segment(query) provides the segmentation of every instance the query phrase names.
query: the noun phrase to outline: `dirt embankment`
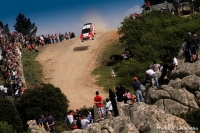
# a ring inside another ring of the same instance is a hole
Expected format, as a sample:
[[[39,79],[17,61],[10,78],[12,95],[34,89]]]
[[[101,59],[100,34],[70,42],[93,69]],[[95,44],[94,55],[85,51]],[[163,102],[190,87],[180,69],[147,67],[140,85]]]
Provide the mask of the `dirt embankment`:
[[[94,38],[96,39],[83,42],[78,38],[74,38],[70,40],[66,40],[62,42],[55,44],[46,45],[44,50],[39,54],[36,60],[40,62],[43,67],[44,82],[53,84],[54,86],[59,87],[62,91],[67,97],[70,102],[70,109],[74,109],[82,107],[85,105],[88,107],[93,106],[93,99],[95,95],[95,91],[99,91],[101,96],[105,99],[108,95],[103,90],[103,88],[98,86],[94,84],[95,82],[95,77],[91,75],[91,73],[97,65],[96,61],[99,55],[102,51],[105,46],[110,44],[118,39],[119,37],[116,29],[111,31],[101,33],[97,33]]]

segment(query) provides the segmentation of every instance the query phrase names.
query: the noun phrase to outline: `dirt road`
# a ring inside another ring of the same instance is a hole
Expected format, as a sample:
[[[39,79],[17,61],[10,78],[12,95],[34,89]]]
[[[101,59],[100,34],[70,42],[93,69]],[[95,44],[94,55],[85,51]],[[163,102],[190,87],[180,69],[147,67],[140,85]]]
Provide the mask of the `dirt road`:
[[[83,107],[85,105],[88,107],[93,106],[93,99],[95,95],[95,91],[99,91],[101,96],[105,99],[108,95],[102,90],[104,89],[94,84],[95,80],[95,77],[91,75],[92,70],[93,71],[97,64],[96,60],[100,53],[106,45],[110,44],[118,39],[117,30],[109,31],[102,33],[97,33],[94,38],[96,39],[83,42],[78,38],[74,38],[70,40],[66,40],[60,43],[54,44],[46,45],[44,50],[39,54],[36,60],[40,62],[43,67],[43,73],[45,78],[44,82],[53,84],[54,86],[59,87],[62,91],[67,97],[70,102],[70,106],[69,108],[74,110],[77,108]]]

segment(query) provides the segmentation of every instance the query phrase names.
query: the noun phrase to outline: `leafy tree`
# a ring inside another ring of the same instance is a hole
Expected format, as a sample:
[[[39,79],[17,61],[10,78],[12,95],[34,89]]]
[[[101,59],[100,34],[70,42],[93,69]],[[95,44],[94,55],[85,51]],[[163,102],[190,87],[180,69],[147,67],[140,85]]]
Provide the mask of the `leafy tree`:
[[[1,121],[5,121],[9,123],[8,124],[13,126],[13,128],[20,132],[24,131],[23,130],[23,125],[18,113],[15,107],[12,102],[7,99],[1,97],[0,100],[0,119]],[[4,123],[3,125],[5,126],[6,124]],[[0,126],[2,126],[1,124]]]
[[[69,102],[66,97],[61,91],[60,88],[54,87],[53,85],[49,84],[42,84],[39,86],[37,86],[33,89],[26,89],[26,90],[19,100],[17,100],[15,104],[17,109],[20,113],[20,116],[24,124],[24,126],[28,126],[26,124],[27,120],[36,119],[38,119],[38,116],[43,114],[44,116],[48,116],[49,113],[51,113],[55,119],[55,120],[59,121],[63,121],[63,117],[64,115],[67,111],[69,104]]]
[[[31,23],[30,18],[27,19],[21,12],[17,17],[16,20],[16,22],[14,26],[15,30],[21,33],[26,36],[30,36],[34,35],[37,31],[37,26],[36,28],[35,23]]]
[[[0,132],[3,133],[17,133],[13,128],[13,127],[6,122],[2,121],[1,123],[0,121]]]

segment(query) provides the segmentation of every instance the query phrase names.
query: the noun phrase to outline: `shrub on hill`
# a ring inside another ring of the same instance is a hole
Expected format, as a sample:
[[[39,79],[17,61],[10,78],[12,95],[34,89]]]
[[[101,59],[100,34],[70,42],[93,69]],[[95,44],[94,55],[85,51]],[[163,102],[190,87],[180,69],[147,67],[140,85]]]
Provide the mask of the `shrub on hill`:
[[[2,121],[1,123],[0,121],[0,132],[3,133],[17,133],[13,128],[13,127],[6,122]]]
[[[37,86],[33,89],[26,89],[26,90],[22,96],[21,96],[19,101],[18,99],[15,103],[17,109],[24,124],[24,126],[28,126],[26,124],[27,120],[35,119],[37,120],[40,115],[43,115],[47,117],[50,112],[56,120],[59,121],[63,121],[64,114],[66,113],[69,105],[69,102],[66,97],[61,91],[60,88],[54,87],[53,85],[49,84],[42,84],[39,86]]]
[[[11,101],[5,98],[0,97],[0,120],[3,122],[1,123],[0,124],[0,133],[3,129],[1,131],[2,126],[7,129],[7,127],[8,129],[9,127],[8,132],[9,133],[11,129],[10,128],[14,129],[11,131],[17,130],[18,132],[22,132],[23,130],[23,125],[18,113],[15,107]],[[6,122],[8,123],[5,123]],[[10,127],[11,126],[13,127]]]
[[[200,109],[192,109],[194,110],[190,110],[186,113],[179,115],[179,117],[183,118],[191,127],[195,127],[196,129],[196,126],[199,130],[200,128],[200,124],[199,126],[200,120]]]

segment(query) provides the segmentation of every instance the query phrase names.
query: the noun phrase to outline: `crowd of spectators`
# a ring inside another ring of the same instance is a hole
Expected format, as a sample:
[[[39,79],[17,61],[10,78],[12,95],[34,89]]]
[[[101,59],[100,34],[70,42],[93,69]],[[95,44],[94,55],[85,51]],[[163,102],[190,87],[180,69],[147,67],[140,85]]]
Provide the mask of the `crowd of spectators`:
[[[93,123],[93,119],[92,114],[91,112],[82,112],[78,109],[75,110],[77,111],[73,111],[71,110],[65,115],[64,120],[64,122],[69,123],[71,127],[72,130],[77,129],[85,129],[89,127],[91,123],[92,124]]]
[[[18,99],[23,94],[25,87],[25,82],[23,77],[22,68],[21,57],[22,59],[22,46],[19,40],[18,36],[22,35],[21,34],[17,32],[15,32],[12,34],[13,42],[9,43],[8,44],[8,40],[5,40],[0,42],[1,59],[0,63],[1,63],[0,69],[0,73],[4,83],[2,83],[0,88],[2,92],[3,91],[5,99],[6,98],[8,98],[8,96],[13,96],[14,99]],[[2,40],[2,38],[0,39]]]

